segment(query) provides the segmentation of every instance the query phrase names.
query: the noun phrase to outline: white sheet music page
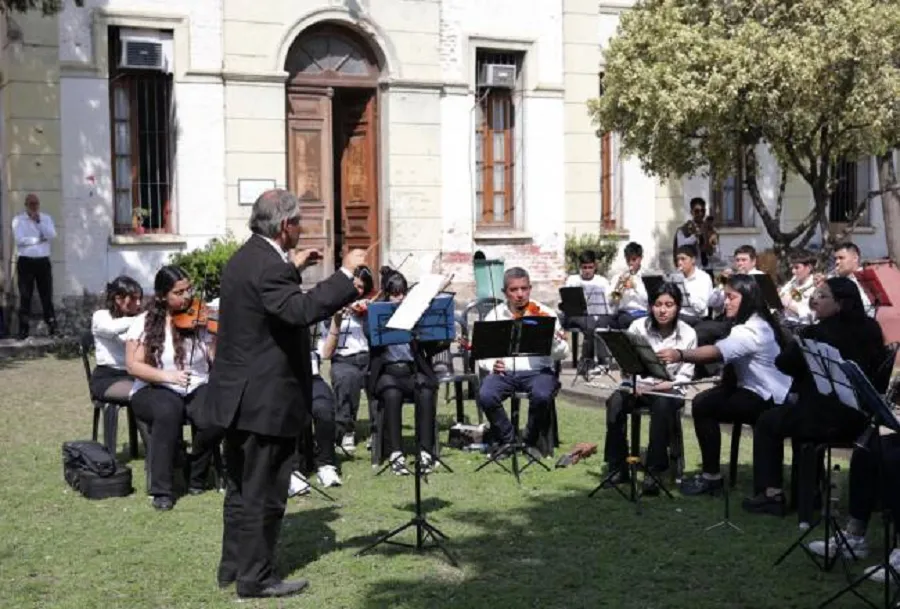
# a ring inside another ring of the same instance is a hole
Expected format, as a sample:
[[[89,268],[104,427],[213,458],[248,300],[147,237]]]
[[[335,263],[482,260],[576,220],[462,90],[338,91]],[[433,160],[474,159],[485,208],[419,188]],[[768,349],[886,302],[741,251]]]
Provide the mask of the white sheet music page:
[[[446,276],[437,274],[422,275],[418,282],[408,293],[403,301],[386,324],[386,328],[411,331],[429,306],[431,302],[447,282]]]

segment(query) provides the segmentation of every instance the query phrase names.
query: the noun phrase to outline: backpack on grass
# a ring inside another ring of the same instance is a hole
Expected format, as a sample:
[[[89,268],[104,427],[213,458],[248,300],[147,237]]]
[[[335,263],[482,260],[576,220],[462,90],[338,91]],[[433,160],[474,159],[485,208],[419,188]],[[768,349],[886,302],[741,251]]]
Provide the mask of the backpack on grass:
[[[62,444],[63,472],[65,481],[75,490],[90,499],[102,499],[112,497],[123,497],[133,493],[131,469],[126,465],[119,463],[103,444],[92,441],[71,441]]]

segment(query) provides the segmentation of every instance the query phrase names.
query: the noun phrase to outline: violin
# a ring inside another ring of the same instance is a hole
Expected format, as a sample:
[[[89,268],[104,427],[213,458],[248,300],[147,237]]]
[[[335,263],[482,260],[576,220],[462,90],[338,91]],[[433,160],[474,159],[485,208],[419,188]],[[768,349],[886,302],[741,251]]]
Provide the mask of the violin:
[[[524,317],[549,317],[551,315],[545,311],[536,303],[530,300],[521,311],[513,312],[514,319],[520,319]]]
[[[202,328],[213,334],[217,334],[218,328],[218,313],[210,309],[200,298],[194,298],[185,310],[172,315],[172,323],[176,329],[186,332],[192,332]]]

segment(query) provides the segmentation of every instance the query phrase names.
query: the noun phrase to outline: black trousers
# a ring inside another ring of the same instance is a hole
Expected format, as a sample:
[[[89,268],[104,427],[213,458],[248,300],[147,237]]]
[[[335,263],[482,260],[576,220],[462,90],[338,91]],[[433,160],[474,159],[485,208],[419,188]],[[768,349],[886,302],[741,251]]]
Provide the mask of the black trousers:
[[[880,437],[881,447],[881,455],[869,448],[856,448],[851,455],[849,482],[849,516],[854,519],[868,524],[880,496],[884,506],[890,510],[895,526],[900,525],[900,435],[893,434]],[[880,469],[884,465],[883,480]]]
[[[795,447],[807,442],[822,443],[851,443],[861,435],[866,425],[866,418],[862,413],[819,395],[800,394],[798,403],[768,410],[760,415],[754,428],[753,449],[754,492],[758,494],[769,488],[783,489],[783,458],[785,438],[791,438]],[[795,456],[800,454],[795,449]]]
[[[309,464],[306,457],[307,453],[313,455],[313,463],[316,468],[326,465],[336,466],[335,445],[335,397],[331,388],[321,376],[317,375],[313,377],[312,390],[312,413],[314,433],[312,438],[307,438],[305,433],[298,438],[297,454],[294,469],[307,472]],[[307,450],[305,443],[313,439],[313,450]]]
[[[627,415],[633,411],[635,407],[650,408],[650,417],[649,440],[646,459],[648,469],[659,473],[669,468],[668,449],[675,420],[683,403],[680,399],[657,396],[634,396],[630,392],[616,391],[606,401],[606,415],[607,426],[604,453],[604,459],[612,469],[622,468],[629,453],[627,434]]]
[[[410,399],[414,401],[416,427],[420,446],[433,451],[435,446],[435,425],[437,402],[437,387],[426,375],[412,371],[413,367],[403,364],[387,364],[378,379],[374,390],[382,405],[384,416],[383,433],[385,449],[388,455],[392,453],[402,451],[402,407],[404,399]]]
[[[141,388],[131,397],[131,406],[137,419],[147,424],[150,430],[149,449],[150,495],[174,497],[174,487],[173,482],[175,465],[183,453],[182,428],[186,420],[191,423],[192,437],[196,438],[197,428],[193,421],[192,413],[205,401],[207,386],[203,385],[187,396],[183,396],[165,387],[152,385]],[[192,454],[190,459],[189,486],[193,488],[205,488],[212,456],[210,449]]]
[[[599,339],[595,337],[595,330],[599,328],[610,328],[614,321],[613,316],[609,315],[589,315],[585,316],[573,317],[567,320],[567,326],[578,328],[583,337],[582,346],[582,359],[593,362],[597,359],[604,360],[612,356],[611,355],[603,342]]]
[[[16,268],[17,274],[17,285],[20,297],[20,303],[19,312],[20,324],[19,328],[20,334],[27,334],[29,329],[29,320],[31,312],[33,291],[36,284],[41,304],[43,317],[51,332],[55,332],[55,313],[53,305],[52,284],[52,265],[49,257],[35,258],[24,257],[20,256],[17,260]]]
[[[218,573],[219,582],[236,581],[239,594],[257,592],[277,579],[274,570],[274,553],[286,505],[293,457],[296,451],[296,438],[268,436],[231,428],[226,431],[224,441],[224,457],[226,473],[226,492],[224,497],[222,552]]]
[[[330,378],[336,402],[335,407],[335,417],[336,433],[338,437],[355,432],[355,423],[357,418],[361,400],[361,395],[366,385],[369,363],[369,354],[365,352],[346,357],[341,357],[336,355],[332,357]]]
[[[762,413],[774,407],[772,399],[766,400],[752,391],[740,388],[734,389],[719,386],[699,393],[692,401],[692,415],[695,431],[700,447],[702,462],[702,472],[709,474],[719,474],[721,465],[721,442],[720,423],[739,423],[754,426]]]

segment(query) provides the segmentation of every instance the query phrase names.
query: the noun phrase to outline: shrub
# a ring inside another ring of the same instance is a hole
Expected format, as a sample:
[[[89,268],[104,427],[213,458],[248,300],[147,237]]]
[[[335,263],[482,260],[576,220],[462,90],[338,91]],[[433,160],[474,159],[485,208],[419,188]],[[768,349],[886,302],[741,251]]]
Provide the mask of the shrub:
[[[190,277],[195,289],[207,301],[213,300],[219,296],[221,275],[226,263],[241,245],[230,232],[222,239],[214,238],[202,248],[186,252],[179,252],[172,255],[170,259],[170,264],[177,265],[186,271]]]
[[[585,234],[577,235],[570,234],[566,236],[565,247],[566,270],[568,274],[574,274],[578,272],[579,266],[578,258],[584,250],[593,250],[597,257],[597,274],[606,276],[619,248],[618,242],[603,235],[591,234]]]

